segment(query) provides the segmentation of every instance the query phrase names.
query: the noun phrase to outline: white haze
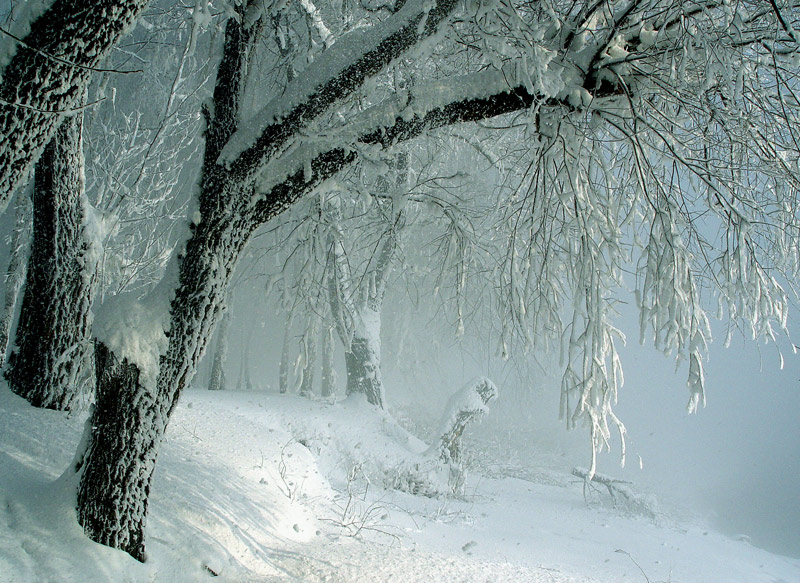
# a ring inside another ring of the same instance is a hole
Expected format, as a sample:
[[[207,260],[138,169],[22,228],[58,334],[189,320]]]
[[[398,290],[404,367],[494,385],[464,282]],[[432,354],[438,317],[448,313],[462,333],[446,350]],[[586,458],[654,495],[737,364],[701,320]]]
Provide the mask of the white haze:
[[[632,312],[619,320],[628,340],[621,352],[626,377],[616,410],[629,431],[626,467],[621,469],[619,443],[599,457],[600,472],[633,482],[638,491],[656,494],[663,508],[672,513],[695,516],[728,535],[749,540],[753,545],[787,556],[800,557],[800,499],[797,495],[797,481],[800,476],[800,429],[798,403],[800,384],[800,355],[794,354],[788,341],[783,343],[784,368],[774,344],[758,345],[735,332],[730,348],[723,348],[724,331],[715,327],[706,372],[708,404],[696,414],[687,415],[686,365],[675,367],[675,362],[648,345],[638,344],[638,323]],[[384,317],[384,373],[388,405],[396,415],[413,423],[415,417],[429,423],[439,416],[450,394],[475,375],[487,375],[497,383],[501,395],[477,431],[483,439],[498,441],[513,439],[506,451],[522,464],[546,463],[567,472],[590,463],[590,446],[586,429],[568,431],[558,420],[559,376],[557,359],[544,355],[529,358],[524,374],[495,356],[465,340],[457,340],[453,326],[396,296]],[[249,341],[250,375],[254,389],[277,391],[279,361],[285,322],[263,298],[263,280],[246,278],[236,289],[227,373],[229,389],[241,384],[244,344]],[[399,365],[393,326],[417,327],[404,348]],[[338,390],[343,392],[344,376],[341,347],[337,346]],[[199,382],[203,383],[211,363],[208,355],[201,365]]]

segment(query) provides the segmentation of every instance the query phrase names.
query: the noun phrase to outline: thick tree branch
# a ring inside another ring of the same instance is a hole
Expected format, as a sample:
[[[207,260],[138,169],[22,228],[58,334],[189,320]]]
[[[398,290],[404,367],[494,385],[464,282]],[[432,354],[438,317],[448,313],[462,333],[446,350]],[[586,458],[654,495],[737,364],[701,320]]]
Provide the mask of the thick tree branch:
[[[17,47],[14,56],[2,72],[3,77],[0,86],[0,210],[5,209],[15,188],[26,178],[45,146],[53,136],[63,117],[59,112],[74,110],[83,95],[92,71],[104,60],[113,46],[148,4],[148,0],[97,0],[90,5],[80,0],[55,0],[48,10],[33,22],[29,33]]]
[[[539,96],[530,93],[524,86],[507,87],[489,96],[463,98],[463,93],[451,101],[445,97],[434,107],[423,109],[418,113],[406,109],[392,117],[392,108],[379,112],[368,109],[355,123],[348,127],[348,134],[353,128],[362,129],[350,140],[342,140],[339,135],[330,140],[331,144],[373,145],[385,148],[400,142],[415,138],[430,130],[458,123],[479,121],[529,108]],[[262,223],[277,215],[310,190],[357,159],[358,153],[357,148],[337,145],[327,148],[322,144],[315,143],[306,148],[300,147],[291,155],[279,159],[265,168],[257,199],[254,203],[253,214],[256,221]]]
[[[375,27],[355,30],[339,40],[319,58],[278,97],[269,102],[261,111],[238,130],[221,153],[219,162],[229,166],[234,175],[242,176],[255,172],[276,154],[311,121],[362,87],[366,79],[382,71],[386,66],[436,32],[439,26],[458,4],[457,0],[410,0],[397,12]]]

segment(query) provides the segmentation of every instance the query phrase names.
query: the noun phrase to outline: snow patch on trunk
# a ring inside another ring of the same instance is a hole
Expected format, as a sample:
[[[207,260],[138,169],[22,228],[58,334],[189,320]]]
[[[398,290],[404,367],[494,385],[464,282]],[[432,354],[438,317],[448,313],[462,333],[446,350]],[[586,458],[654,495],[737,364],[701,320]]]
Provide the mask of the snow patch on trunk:
[[[167,268],[167,272],[158,285],[143,298],[138,292],[124,292],[118,295],[108,297],[98,309],[95,317],[93,331],[95,338],[107,346],[120,360],[124,359],[133,364],[139,369],[141,385],[148,390],[154,390],[159,372],[159,358],[166,351],[168,344],[168,337],[166,333],[170,328],[171,304],[178,276],[177,258],[173,258]]]

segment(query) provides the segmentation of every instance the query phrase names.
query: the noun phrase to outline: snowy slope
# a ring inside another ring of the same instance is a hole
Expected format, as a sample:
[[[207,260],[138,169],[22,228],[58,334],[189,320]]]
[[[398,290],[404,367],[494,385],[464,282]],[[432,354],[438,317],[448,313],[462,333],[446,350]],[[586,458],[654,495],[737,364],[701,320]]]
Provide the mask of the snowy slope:
[[[197,581],[302,582],[574,582],[795,583],[800,581],[800,561],[771,554],[691,524],[676,525],[663,516],[649,517],[605,504],[601,491],[593,493],[587,507],[580,484],[564,470],[532,469],[528,479],[504,477],[502,461],[494,464],[491,478],[471,473],[465,499],[431,498],[382,489],[380,470],[400,465],[404,452],[413,459],[426,446],[384,416],[375,414],[357,400],[331,404],[263,393],[187,391],[170,425],[154,481],[147,537],[148,562],[141,565],[122,553],[91,543],[83,536],[71,510],[73,486],[57,477],[69,463],[82,430],[83,417],[33,409],[2,386],[0,390],[0,580],[16,583],[63,582],[192,582]]]

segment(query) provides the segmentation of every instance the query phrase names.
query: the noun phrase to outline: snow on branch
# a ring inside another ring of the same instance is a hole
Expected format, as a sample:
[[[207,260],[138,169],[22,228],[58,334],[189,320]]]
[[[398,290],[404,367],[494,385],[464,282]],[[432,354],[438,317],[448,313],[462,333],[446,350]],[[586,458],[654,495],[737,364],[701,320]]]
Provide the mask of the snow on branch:
[[[280,96],[273,99],[235,133],[220,154],[218,163],[229,166],[237,173],[245,174],[256,170],[267,160],[274,157],[298,131],[333,105],[359,89],[368,78],[375,75],[422,40],[434,34],[441,23],[459,4],[454,0],[440,0],[434,3],[427,0],[409,0],[402,8],[377,26],[357,29],[346,35],[318,57]]]
[[[658,512],[653,500],[634,492],[631,488],[632,482],[620,480],[604,474],[593,472],[585,468],[577,467],[572,470],[572,475],[583,480],[584,490],[584,498],[588,501],[588,494],[591,484],[600,484],[606,488],[615,508],[621,505],[623,507],[654,520],[658,518]]]
[[[301,196],[351,163],[362,153],[374,148],[386,148],[421,135],[427,131],[458,123],[477,121],[528,109],[536,102],[551,99],[571,99],[573,92],[563,82],[559,85],[561,89],[555,96],[533,92],[528,89],[529,83],[513,83],[512,67],[497,71],[484,71],[441,82],[434,82],[397,94],[394,98],[364,111],[346,125],[329,132],[299,140],[283,155],[276,158],[261,169],[254,202],[254,214],[259,222],[264,222],[282,211]],[[560,79],[562,72],[554,69],[553,75]]]
[[[32,20],[28,31],[16,34],[23,42],[12,41],[17,46],[10,57],[8,50],[0,58],[0,69],[5,61],[0,89],[0,210],[4,209],[18,184],[25,179],[44,148],[51,138],[63,117],[63,112],[72,111],[82,98],[92,72],[105,58],[111,49],[148,4],[147,0],[120,2],[112,0],[100,0],[93,3],[93,9],[88,12],[83,4],[56,0]],[[43,55],[58,55],[58,61]],[[46,5],[38,2],[39,9]]]

